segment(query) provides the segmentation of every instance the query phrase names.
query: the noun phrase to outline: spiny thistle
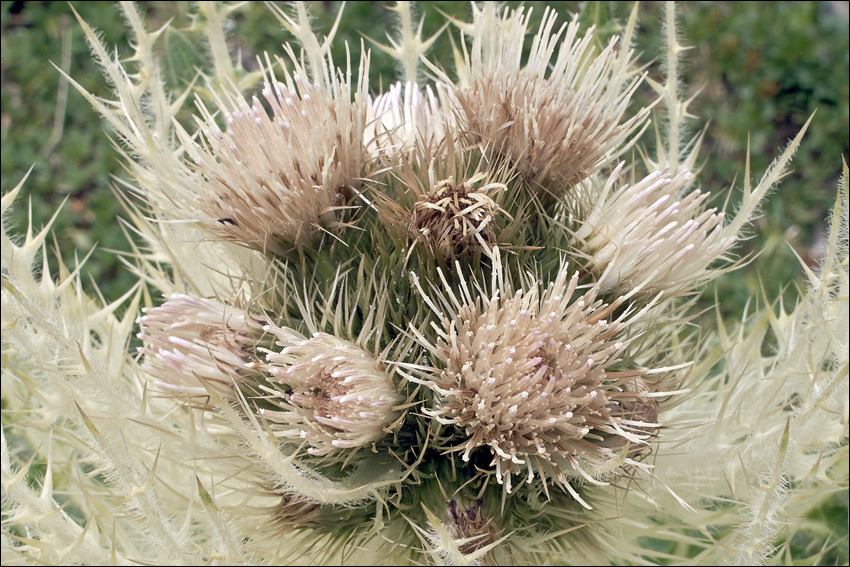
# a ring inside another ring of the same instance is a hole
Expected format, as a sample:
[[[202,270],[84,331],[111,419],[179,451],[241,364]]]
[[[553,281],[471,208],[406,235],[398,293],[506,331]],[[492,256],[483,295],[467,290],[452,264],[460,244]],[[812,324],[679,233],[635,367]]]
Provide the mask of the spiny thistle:
[[[437,37],[422,40],[407,2],[396,5],[400,34],[382,48],[400,61],[404,78],[382,94],[368,84],[370,55],[363,49],[357,70],[339,70],[330,50],[341,16],[323,41],[313,33],[305,4],[271,11],[300,45],[284,45],[285,58],[264,57],[255,75],[235,64],[224,40],[225,16],[241,7],[201,2],[196,26],[209,43],[211,66],[182,93],[169,92],[157,55],[162,31],[148,32],[136,5],[121,3],[134,37],[132,55],[120,59],[80,20],[96,59],[115,88],[115,100],[100,99],[69,79],[115,129],[131,176],[132,268],[140,283],[113,305],[85,295],[78,271],[32,272],[49,230],[14,239],[5,218],[24,181],[2,199],[3,417],[3,563],[162,564],[406,563],[494,564],[694,562],[763,562],[779,559],[780,534],[829,490],[847,492],[848,284],[846,185],[839,190],[826,257],[794,312],[766,308],[732,332],[720,318],[715,328],[693,333],[694,297],[706,282],[736,268],[734,246],[765,195],[783,175],[804,133],[800,132],[754,187],[746,171],[741,205],[733,215],[707,207],[708,191],[697,189],[699,140],[681,147],[686,104],[679,101],[674,11],[668,6],[668,78],[655,86],[669,118],[653,159],[642,146],[651,108],[630,109],[644,77],[631,47],[638,13],[609,41],[548,9],[528,42],[531,11],[473,6],[471,24],[454,19],[456,78],[426,54]],[[643,162],[622,162],[636,143]],[[262,99],[248,92],[259,79]]]
[[[478,448],[488,448],[496,478],[510,493],[512,475],[526,470],[528,481],[552,477],[584,503],[567,482],[566,474],[592,480],[583,467],[616,459],[616,454],[602,443],[611,437],[622,437],[622,443],[646,444],[647,434],[636,433],[633,426],[644,423],[632,412],[623,411],[624,403],[633,403],[647,393],[634,384],[647,372],[647,368],[612,370],[629,344],[623,339],[626,311],[613,320],[607,319],[623,304],[623,298],[609,305],[597,299],[597,287],[575,299],[578,273],[568,279],[565,271],[540,294],[536,286],[511,293],[510,287],[497,288],[491,297],[471,301],[471,290],[463,286],[463,300],[442,298],[442,305],[431,303],[432,309],[443,316],[436,346],[424,341],[444,369],[426,384],[438,395],[434,410],[423,410],[441,423],[454,425],[466,438],[457,446],[448,446],[447,451],[460,452],[465,463]],[[495,270],[502,270],[497,255]],[[502,281],[501,274],[494,274],[494,280]]]

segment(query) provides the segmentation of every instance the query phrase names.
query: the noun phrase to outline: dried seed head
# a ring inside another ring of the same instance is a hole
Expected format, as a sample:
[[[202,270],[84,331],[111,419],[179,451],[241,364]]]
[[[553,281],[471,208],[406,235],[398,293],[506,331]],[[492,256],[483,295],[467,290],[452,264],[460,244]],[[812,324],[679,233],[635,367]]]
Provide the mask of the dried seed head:
[[[538,299],[537,287],[518,291],[511,297],[498,297],[459,305],[455,313],[444,318],[444,327],[433,352],[445,367],[438,377],[427,383],[437,395],[434,409],[425,411],[444,424],[452,424],[462,432],[460,443],[446,447],[448,451],[461,452],[464,461],[483,448],[492,455],[490,464],[497,479],[510,491],[512,474],[526,468],[530,479],[536,472],[545,478],[551,474],[563,485],[569,468],[581,472],[581,462],[598,463],[610,458],[612,451],[600,443],[610,436],[621,436],[634,443],[641,443],[648,436],[629,433],[620,423],[623,414],[620,399],[633,397],[624,385],[647,369],[611,371],[611,367],[620,361],[627,342],[616,338],[625,325],[622,318],[610,322],[605,320],[620,303],[606,305],[596,299],[596,287],[570,303],[579,279],[577,273],[568,281],[562,273]]]
[[[710,264],[723,256],[735,240],[722,234],[724,213],[715,213],[716,209],[704,210],[704,202],[709,195],[696,190],[683,194],[691,174],[685,170],[672,178],[666,169],[654,172],[635,184],[614,188],[624,167],[622,162],[611,175],[576,232],[580,250],[587,255],[586,269],[595,275],[598,285],[603,292],[615,290],[624,294],[642,285],[644,291],[653,295],[662,292],[669,296],[688,292],[711,278]]]
[[[496,541],[497,530],[492,518],[486,517],[483,511],[483,505],[480,500],[470,506],[466,506],[453,499],[448,502],[447,511],[450,521],[448,528],[456,540],[469,540],[458,546],[458,551],[464,555],[471,555],[476,551]]]
[[[279,406],[280,410],[263,410],[263,415],[271,422],[277,436],[294,440],[307,440],[309,454],[320,456],[363,447],[379,441],[387,435],[387,429],[400,414],[396,407],[404,400],[379,362],[368,352],[355,344],[325,333],[317,333],[310,339],[294,341],[292,331],[270,327],[266,328],[280,339],[278,344],[285,347],[281,352],[272,352],[267,355],[272,380],[284,387],[274,392],[271,400]]]
[[[138,336],[144,344],[138,350],[145,356],[142,368],[157,379],[160,386],[171,391],[196,395],[208,395],[201,381],[226,395],[232,394],[233,387],[255,371],[250,359],[262,331],[263,320],[240,309],[212,300],[176,294],[160,307],[143,309],[145,315],[139,319],[140,329]]]
[[[501,209],[485,191],[469,188],[482,177],[478,175],[474,178],[456,185],[452,177],[438,182],[429,193],[413,205],[411,224],[419,239],[431,250],[432,254],[448,260],[474,253],[477,250],[483,249],[489,253],[495,242],[494,220]]]
[[[217,126],[214,115],[199,102],[202,144],[186,141],[188,153],[197,171],[206,181],[205,193],[197,196],[197,206],[215,232],[264,251],[280,253],[315,240],[321,230],[335,227],[338,209],[347,202],[349,186],[358,186],[366,156],[363,141],[366,113],[366,103],[349,100],[348,84],[340,84],[335,97],[296,74],[291,88],[277,81],[267,80],[263,93],[267,105],[254,96],[252,104],[236,94],[227,102],[219,100],[218,104],[227,122],[227,130],[223,131]]]
[[[556,13],[547,11],[532,44],[526,63],[522,64],[522,51],[530,15],[518,10],[497,16],[493,6],[475,10],[475,20],[471,32],[473,43],[466,61],[465,73],[470,85],[455,91],[461,124],[490,151],[505,157],[531,184],[558,197],[631,146],[630,140],[647,121],[648,109],[643,109],[627,120],[623,118],[630,99],[641,80],[631,70],[629,50],[617,50],[616,37],[594,58],[592,29],[585,37],[578,37],[579,22],[575,21],[554,31]]]
[[[507,198],[506,183],[512,172],[499,164],[489,163],[483,157],[480,148],[463,145],[460,141],[460,132],[450,131],[438,146],[428,146],[420,139],[411,151],[400,157],[400,164],[393,172],[393,182],[388,186],[377,186],[371,196],[384,225],[416,243],[422,243],[433,257],[448,261],[482,251],[489,256],[493,247],[506,229],[513,229],[514,219],[502,208]],[[480,168],[488,165],[490,169],[485,171]]]

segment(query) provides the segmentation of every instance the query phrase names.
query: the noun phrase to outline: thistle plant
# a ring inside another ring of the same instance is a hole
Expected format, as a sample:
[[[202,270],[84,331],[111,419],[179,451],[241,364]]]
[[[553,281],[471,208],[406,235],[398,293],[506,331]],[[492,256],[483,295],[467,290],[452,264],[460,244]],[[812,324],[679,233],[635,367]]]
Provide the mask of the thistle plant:
[[[325,38],[316,34],[304,3],[268,9],[291,37],[278,54],[258,54],[256,71],[245,71],[224,40],[227,20],[240,6],[199,3],[195,25],[208,41],[210,63],[182,92],[169,89],[157,56],[162,29],[154,32],[133,3],[120,4],[134,37],[131,52],[115,54],[82,19],[78,21],[115,94],[107,101],[67,78],[111,125],[128,173],[120,182],[133,252],[124,261],[139,283],[111,304],[82,287],[84,265],[51,273],[43,247],[50,231],[12,235],[5,218],[26,180],[3,196],[2,307],[3,312],[2,563],[333,564],[761,563],[818,559],[824,548],[805,558],[789,557],[794,525],[825,496],[848,487],[848,208],[845,163],[822,262],[816,270],[803,267],[807,288],[796,307],[767,304],[732,327],[718,316],[714,328],[694,326],[699,293],[711,282],[747,262],[736,251],[765,196],[784,175],[809,123],[754,184],[748,167],[728,207],[714,205],[718,188],[700,186],[701,134],[682,142],[695,128],[677,76],[681,46],[672,3],[666,8],[666,80],[653,82],[632,48],[639,7],[611,39],[549,9],[534,27],[528,10],[474,3],[466,22],[450,18],[440,37],[423,38],[409,2],[394,6],[400,29],[377,47],[396,58],[402,77],[383,91],[370,81],[368,44],[350,45],[344,62],[331,57],[336,24]],[[455,66],[429,59],[428,48],[450,36]],[[642,107],[635,93],[654,88],[655,98]]]

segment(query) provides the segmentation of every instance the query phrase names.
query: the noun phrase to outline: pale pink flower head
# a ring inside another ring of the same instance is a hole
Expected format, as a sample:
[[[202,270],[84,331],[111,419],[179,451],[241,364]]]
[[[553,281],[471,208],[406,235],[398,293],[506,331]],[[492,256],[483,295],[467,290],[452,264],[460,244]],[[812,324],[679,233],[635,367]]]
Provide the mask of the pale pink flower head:
[[[310,338],[306,339],[287,329],[270,326],[266,329],[277,337],[282,350],[269,352],[267,356],[270,382],[278,384],[275,389],[269,389],[271,402],[279,406],[277,410],[260,410],[279,438],[307,443],[307,454],[319,456],[352,455],[356,449],[370,446],[388,435],[390,428],[401,414],[397,407],[405,400],[395,387],[391,378],[382,365],[371,353],[354,343],[326,333],[316,333]]]
[[[569,278],[563,272],[541,294],[536,284],[512,293],[509,286],[498,286],[489,298],[474,297],[467,291],[465,301],[442,300],[446,310],[436,344],[427,345],[443,370],[425,382],[435,394],[434,407],[424,411],[441,423],[455,426],[457,433],[448,438],[443,450],[460,453],[465,463],[474,457],[479,469],[485,465],[510,492],[512,475],[525,471],[529,477],[552,478],[572,493],[566,476],[587,476],[584,470],[613,457],[610,438],[622,437],[624,442],[646,446],[649,434],[634,425],[640,418],[626,407],[641,395],[628,386],[646,372],[647,368],[627,368],[622,364],[628,341],[622,338],[627,309],[621,309],[622,301],[606,304],[596,298],[598,289],[594,288],[575,298],[579,275]],[[611,319],[617,309],[621,315]]]
[[[140,330],[138,337],[144,344],[138,351],[144,355],[143,370],[156,379],[159,386],[173,392],[194,395],[208,395],[208,386],[225,395],[232,395],[234,388],[247,377],[255,373],[253,359],[254,348],[262,334],[264,321],[244,310],[210,299],[199,298],[176,293],[159,307],[143,309],[145,315],[139,318]]]

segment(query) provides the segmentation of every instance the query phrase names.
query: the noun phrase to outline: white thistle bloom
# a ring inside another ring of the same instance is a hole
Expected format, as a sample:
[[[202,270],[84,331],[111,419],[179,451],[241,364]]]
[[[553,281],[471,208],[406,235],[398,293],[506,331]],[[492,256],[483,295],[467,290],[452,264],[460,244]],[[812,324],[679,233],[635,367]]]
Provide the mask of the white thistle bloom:
[[[279,406],[280,410],[261,409],[262,415],[270,421],[277,437],[293,440],[305,440],[309,445],[307,452],[312,455],[326,455],[369,446],[387,436],[390,427],[400,414],[398,407],[404,399],[396,389],[379,361],[358,345],[326,333],[316,333],[309,339],[298,340],[297,334],[287,329],[267,325],[266,330],[277,337],[283,350],[267,354],[270,380],[280,385],[277,389],[269,389],[272,402]]]
[[[395,164],[397,158],[404,155],[420,144],[430,148],[436,148],[441,144],[454,123],[454,118],[447,101],[448,93],[443,85],[436,85],[437,95],[429,84],[423,88],[410,82],[404,83],[399,82],[390,86],[389,90],[369,100],[366,128],[364,134],[364,142],[374,158],[385,159],[391,164]]]
[[[632,116],[624,118],[631,97],[642,80],[634,75],[627,37],[619,48],[615,37],[595,56],[592,29],[583,37],[579,37],[579,22],[575,21],[554,31],[557,14],[547,8],[525,63],[523,53],[530,12],[505,10],[501,17],[491,2],[474,10],[474,22],[463,30],[473,37],[471,49],[465,53],[465,67],[462,72],[469,84],[456,91],[459,119],[465,129],[490,152],[500,154],[510,162],[534,188],[540,186],[551,194],[559,196],[632,146],[630,140],[647,123],[648,109],[644,108]]]
[[[296,246],[314,243],[320,233],[337,227],[340,214],[351,195],[351,188],[359,186],[367,158],[363,137],[367,116],[364,84],[351,100],[348,79],[338,79],[330,95],[322,86],[310,82],[303,73],[297,73],[285,84],[274,79],[269,71],[263,90],[265,104],[255,96],[250,103],[239,94],[216,100],[227,124],[226,130],[220,129],[213,113],[199,100],[199,124],[204,138],[197,144],[184,133],[181,137],[196,173],[203,178],[194,196],[196,213],[214,232],[263,251],[284,253]]]
[[[615,290],[622,295],[640,287],[651,295],[663,291],[667,296],[688,292],[711,278],[710,264],[722,257],[735,242],[735,237],[723,231],[724,214],[713,209],[704,209],[704,203],[710,194],[694,190],[683,194],[692,176],[687,170],[672,176],[667,169],[654,172],[634,184],[617,187],[624,164],[620,163],[597,195],[576,233],[577,249],[586,259],[586,269],[594,274],[600,289],[604,292]]]
[[[144,344],[138,351],[144,355],[143,370],[158,380],[157,385],[170,391],[195,395],[207,395],[204,383],[226,395],[232,395],[234,387],[248,374],[254,373],[250,357],[262,332],[263,321],[241,309],[214,300],[198,298],[175,293],[161,306],[142,310],[146,314],[139,318],[140,331],[137,336]]]

